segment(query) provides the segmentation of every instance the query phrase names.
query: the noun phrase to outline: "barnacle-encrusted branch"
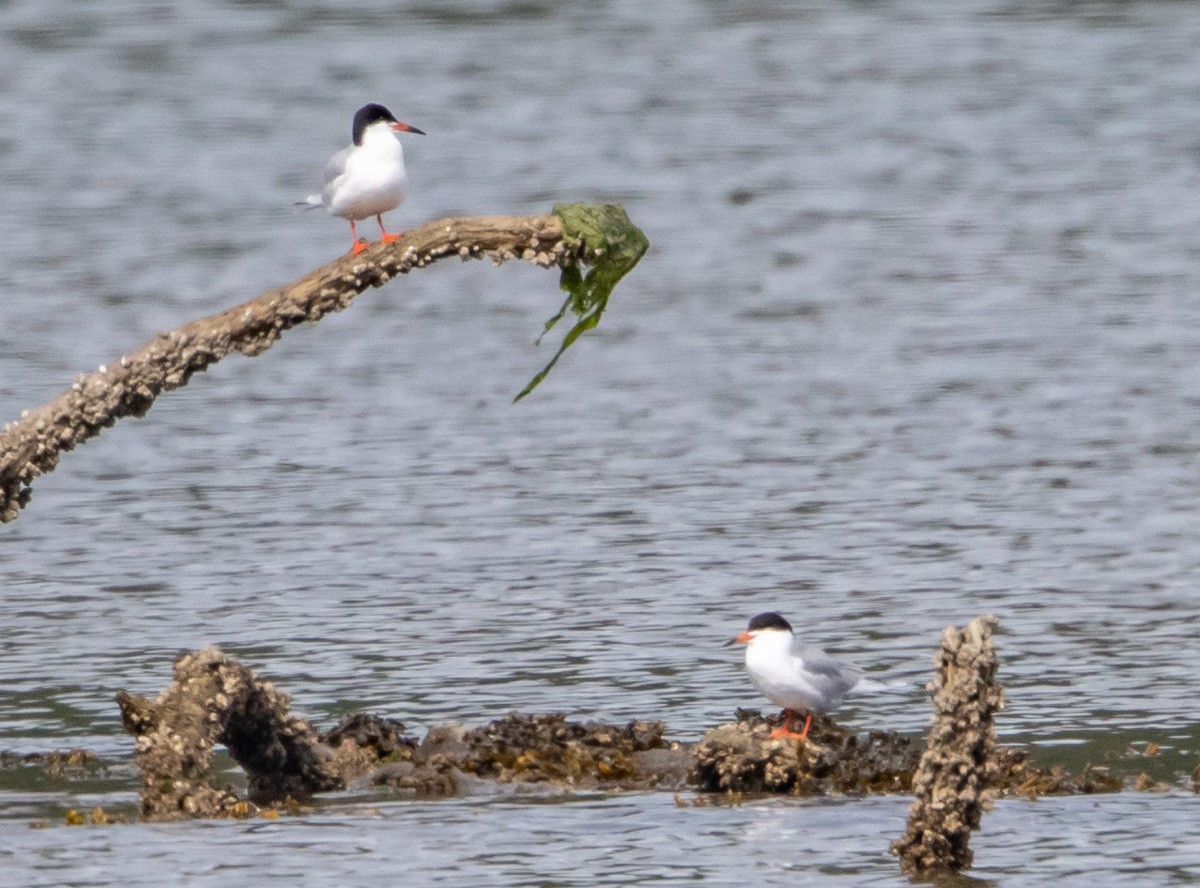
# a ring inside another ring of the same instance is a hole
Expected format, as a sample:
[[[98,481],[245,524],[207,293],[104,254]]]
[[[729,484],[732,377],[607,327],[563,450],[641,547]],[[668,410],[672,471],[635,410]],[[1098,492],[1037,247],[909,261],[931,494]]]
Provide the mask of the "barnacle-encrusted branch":
[[[588,276],[611,265],[611,251],[592,229],[608,234],[608,243],[638,242],[634,264],[646,247],[645,238],[618,207],[573,205],[555,208],[555,214],[528,217],[504,216],[445,218],[413,228],[394,244],[376,244],[357,256],[346,255],[288,285],[267,292],[246,303],[158,335],[147,344],[88,374],[81,374],[67,391],[0,429],[0,523],[14,520],[29,499],[32,479],[54,469],[62,452],[73,449],[122,417],[144,415],[161,392],[184,386],[193,375],[235,351],[252,357],[268,350],[285,330],[347,307],[358,293],[445,257],[488,258],[496,264],[518,258],[543,267],[562,267],[564,286],[580,278],[579,265],[592,266]],[[599,301],[568,300],[570,309],[581,315],[580,324],[595,326],[609,294],[603,290]]]

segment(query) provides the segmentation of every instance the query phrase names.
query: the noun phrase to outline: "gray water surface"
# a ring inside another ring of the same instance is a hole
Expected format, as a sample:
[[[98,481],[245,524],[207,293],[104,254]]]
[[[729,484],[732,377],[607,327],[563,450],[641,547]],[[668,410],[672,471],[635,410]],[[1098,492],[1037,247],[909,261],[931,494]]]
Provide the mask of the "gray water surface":
[[[447,214],[544,213],[557,201],[620,201],[651,239],[651,252],[619,289],[599,330],[578,343],[530,399],[509,403],[553,347],[531,343],[559,300],[554,273],[515,265],[439,264],[360,297],[349,311],[289,334],[262,358],[232,358],[65,458],[0,540],[0,748],[22,753],[84,745],[118,765],[111,779],[73,788],[0,784],[0,864],[15,884],[645,884],[653,882],[903,884],[886,844],[901,832],[907,800],[757,800],[741,806],[678,808],[670,795],[409,802],[386,797],[328,799],[309,817],[264,823],[28,829],[73,807],[134,811],[136,783],[112,694],[160,690],[178,653],[216,643],[294,694],[296,710],[324,726],[364,708],[403,720],[416,733],[442,721],[477,724],[516,710],[612,720],[663,718],[671,736],[687,740],[759,700],[725,642],[758,610],[781,609],[805,637],[878,673],[924,682],[941,627],[995,612],[1008,697],[1000,738],[1076,768],[1088,762],[1179,783],[1200,757],[1197,615],[1200,379],[1200,8],[1172,3],[547,2],[74,4],[27,0],[0,7],[0,416],[11,418],[162,331],[297,278],[348,248],[342,221],[292,208],[317,182],[326,157],[345,143],[354,108],[374,99],[429,134],[405,139],[411,199],[388,219],[398,229]],[[1000,884],[1185,883],[1200,876],[1193,794],[1182,792],[1001,803],[977,839],[977,876]],[[917,691],[846,706],[844,723],[920,733],[929,717]],[[1153,740],[1158,759],[1127,756]]]

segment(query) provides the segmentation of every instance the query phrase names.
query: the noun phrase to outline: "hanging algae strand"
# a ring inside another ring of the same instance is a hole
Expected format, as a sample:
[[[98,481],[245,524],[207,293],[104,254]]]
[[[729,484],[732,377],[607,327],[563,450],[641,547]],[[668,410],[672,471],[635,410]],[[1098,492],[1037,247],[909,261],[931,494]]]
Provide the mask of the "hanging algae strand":
[[[552,212],[562,222],[564,247],[579,258],[563,266],[559,287],[568,294],[560,310],[545,323],[542,336],[555,326],[570,309],[578,318],[549,362],[513,400],[518,402],[540,384],[564,352],[583,333],[597,326],[616,284],[637,264],[650,245],[644,233],[631,222],[623,208],[616,204],[594,205],[576,203],[555,205]],[[581,273],[581,265],[591,265],[586,274]]]

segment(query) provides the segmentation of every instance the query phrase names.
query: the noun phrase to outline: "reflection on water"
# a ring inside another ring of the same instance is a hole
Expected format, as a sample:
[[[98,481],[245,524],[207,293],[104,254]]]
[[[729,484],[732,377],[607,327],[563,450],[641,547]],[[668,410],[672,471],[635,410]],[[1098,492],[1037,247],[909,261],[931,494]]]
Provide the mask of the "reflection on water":
[[[0,543],[0,750],[82,746],[128,761],[112,693],[161,689],[177,652],[216,642],[295,693],[297,709],[323,723],[368,708],[421,727],[445,720],[480,722],[515,708],[617,720],[660,716],[683,739],[759,701],[724,641],[758,610],[782,609],[805,637],[878,672],[919,678],[944,624],[996,612],[1009,702],[1000,731],[1056,760],[1142,770],[1126,749],[1161,743],[1150,775],[1174,780],[1197,759],[1194,507],[1198,497],[1196,167],[1199,22],[1186,5],[1098,3],[1052,15],[1015,4],[912,5],[613,3],[356,4],[351,11],[305,3],[70,8],[55,2],[11,4],[0,17],[0,285],[0,411],[11,418],[155,333],[295,278],[345,248],[340,221],[293,211],[364,100],[382,101],[430,135],[406,146],[412,189],[397,226],[451,213],[544,212],[557,200],[621,201],[652,239],[651,251],[618,292],[600,330],[578,345],[529,401],[509,400],[548,354],[531,341],[558,299],[555,276],[530,268],[438,265],[359,298],[352,311],[290,334],[263,358],[230,360],[63,460]],[[168,870],[203,885],[242,869],[252,878],[360,882],[385,870],[399,827],[430,881],[640,883],[654,879],[897,882],[884,838],[898,835],[903,799],[676,810],[669,798],[635,796],[520,809],[485,801],[327,811],[297,823],[29,832],[24,822],[72,807],[131,804],[117,777],[73,796],[0,788],[7,866],[23,884],[160,882]],[[1046,817],[1045,834],[1186,870],[1192,848],[1168,826],[1186,798],[1129,795],[1078,808],[1074,800],[1000,806],[981,835],[979,876],[1048,883],[1122,865],[1117,858],[1030,854],[1029,817]],[[928,713],[919,692],[846,707],[847,724],[921,731]],[[212,860],[211,833],[263,853]],[[158,856],[130,858],[152,833]]]

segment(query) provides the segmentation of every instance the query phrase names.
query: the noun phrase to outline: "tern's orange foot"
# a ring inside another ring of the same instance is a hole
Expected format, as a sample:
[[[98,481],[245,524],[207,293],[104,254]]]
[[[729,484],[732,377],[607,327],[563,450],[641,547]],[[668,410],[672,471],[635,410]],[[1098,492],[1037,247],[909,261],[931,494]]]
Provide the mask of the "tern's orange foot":
[[[398,240],[402,236],[403,232],[399,233],[386,233],[381,236],[381,242],[386,243],[392,243]]]
[[[797,733],[786,730],[781,727],[771,731],[769,735],[769,739],[788,739],[802,741],[807,740],[807,730],[803,733]]]
[[[352,250],[353,255],[357,255],[364,251],[368,247],[368,243],[363,240],[356,240],[353,245]]]

